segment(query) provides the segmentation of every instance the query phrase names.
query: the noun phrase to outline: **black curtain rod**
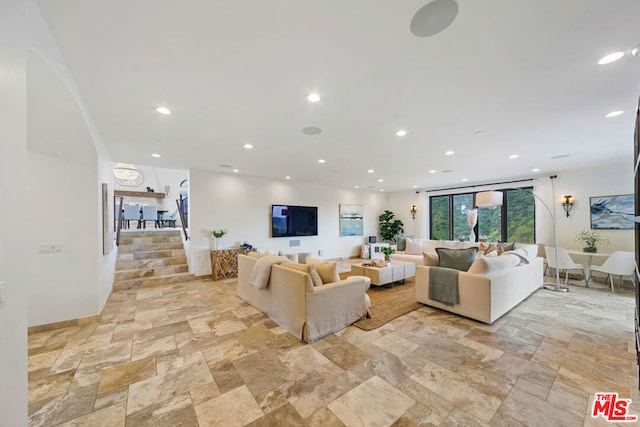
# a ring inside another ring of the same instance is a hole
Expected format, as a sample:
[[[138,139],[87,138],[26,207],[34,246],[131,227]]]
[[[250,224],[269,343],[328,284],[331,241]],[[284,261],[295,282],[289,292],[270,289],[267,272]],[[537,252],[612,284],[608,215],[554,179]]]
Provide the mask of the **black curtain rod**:
[[[508,181],[489,183],[470,185],[454,187],[445,188],[428,190],[423,190],[427,192],[446,191],[451,190],[481,187],[495,185],[509,184],[522,182],[533,181],[534,178],[527,178],[529,179],[524,179]]]

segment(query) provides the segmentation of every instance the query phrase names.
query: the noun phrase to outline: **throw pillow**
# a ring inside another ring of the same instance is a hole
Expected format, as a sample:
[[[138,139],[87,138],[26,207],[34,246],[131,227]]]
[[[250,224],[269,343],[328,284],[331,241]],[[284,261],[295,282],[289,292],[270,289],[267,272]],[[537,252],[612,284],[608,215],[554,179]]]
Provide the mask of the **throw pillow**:
[[[435,248],[438,254],[440,267],[450,268],[462,271],[467,271],[472,264],[476,260],[477,247],[470,247],[472,248],[461,249]]]
[[[501,247],[503,251],[504,252],[513,250],[515,246],[515,243],[499,242],[497,247]]]
[[[252,251],[253,252],[248,252],[246,255],[252,258],[258,259],[267,255],[268,254],[262,253],[260,253]]]
[[[430,253],[426,252],[423,252],[423,262],[425,266],[438,266],[439,264],[439,258],[437,254]]]
[[[515,249],[524,251],[526,258],[530,261],[536,258],[537,257],[539,248],[537,244],[526,244],[516,243],[515,245]]]
[[[324,284],[336,282],[340,281],[338,273],[337,265],[335,262],[323,261],[315,262],[314,260],[313,264],[323,283]]]
[[[397,244],[397,251],[405,251],[406,249],[406,244],[407,240],[412,240],[412,236],[405,236],[395,235],[395,240]]]
[[[293,263],[287,263],[279,264],[283,267],[304,272],[309,274],[311,278],[313,286],[318,286],[323,285],[323,281],[315,268],[313,264],[300,264],[291,262]]]
[[[418,255],[422,254],[422,246],[421,242],[408,239],[407,238],[406,243],[405,253],[409,254]]]
[[[519,265],[521,261],[519,257],[515,255],[505,254],[504,255],[493,257],[485,257],[478,259],[472,263],[468,270],[469,273],[487,275],[494,274]]]
[[[479,252],[481,252],[485,255],[486,255],[493,251],[497,250],[497,246],[495,244],[491,243],[480,243],[479,248]]]

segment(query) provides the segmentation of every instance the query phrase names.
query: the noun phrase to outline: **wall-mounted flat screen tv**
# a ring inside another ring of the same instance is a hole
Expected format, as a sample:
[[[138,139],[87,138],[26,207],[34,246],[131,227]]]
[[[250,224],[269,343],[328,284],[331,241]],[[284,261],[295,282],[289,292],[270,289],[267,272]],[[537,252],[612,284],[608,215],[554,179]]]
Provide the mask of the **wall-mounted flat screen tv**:
[[[317,207],[282,205],[272,205],[271,214],[271,236],[274,237],[314,236],[318,235],[318,220]]]

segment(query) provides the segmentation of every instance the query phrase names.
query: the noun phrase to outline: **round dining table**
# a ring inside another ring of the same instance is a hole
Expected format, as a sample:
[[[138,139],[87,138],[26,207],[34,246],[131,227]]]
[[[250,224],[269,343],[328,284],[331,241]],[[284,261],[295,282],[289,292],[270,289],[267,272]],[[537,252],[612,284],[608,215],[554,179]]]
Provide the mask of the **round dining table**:
[[[587,287],[588,287],[591,276],[591,266],[593,257],[608,257],[611,253],[593,252],[586,252],[582,250],[578,249],[568,249],[567,253],[574,255],[578,255],[582,256],[584,262],[582,264],[584,269],[585,275],[585,283]]]

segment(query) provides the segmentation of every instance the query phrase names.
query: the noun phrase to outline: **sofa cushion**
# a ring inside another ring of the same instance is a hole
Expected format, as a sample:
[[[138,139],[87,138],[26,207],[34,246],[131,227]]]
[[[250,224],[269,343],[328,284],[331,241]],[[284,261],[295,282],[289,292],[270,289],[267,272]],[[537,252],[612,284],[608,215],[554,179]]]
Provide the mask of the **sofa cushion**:
[[[485,275],[488,275],[500,272],[519,265],[521,262],[521,258],[514,254],[506,254],[490,257],[486,256],[475,260],[468,270],[469,273]]]
[[[406,244],[407,240],[413,240],[413,236],[405,236],[395,235],[395,240],[397,244],[397,251],[405,251],[406,249]]]
[[[441,246],[442,241],[440,240],[422,240],[422,248],[423,252],[434,253],[436,253],[436,248]]]
[[[437,254],[433,253],[423,252],[423,264],[426,266],[438,266],[439,264],[439,257]]]
[[[338,273],[337,263],[329,261],[324,261],[312,258],[307,258],[307,264],[313,264],[317,272],[322,280],[323,284],[331,283],[340,281]]]
[[[285,263],[281,264],[283,267],[300,271],[310,274],[311,279],[314,286],[319,286],[324,284],[314,265],[312,264],[301,264],[291,262],[293,263]]]
[[[462,271],[467,271],[474,261],[476,259],[477,247],[470,247],[472,248],[462,249],[436,248],[436,252],[438,253],[440,267],[450,268]]]
[[[418,240],[419,241],[410,240],[412,239],[407,239],[406,242],[406,246],[405,251],[407,254],[418,255],[422,254],[423,251],[422,246],[422,242]]]
[[[502,242],[498,242],[498,247],[501,247],[503,251],[503,252],[510,251],[515,249],[515,243]]]

